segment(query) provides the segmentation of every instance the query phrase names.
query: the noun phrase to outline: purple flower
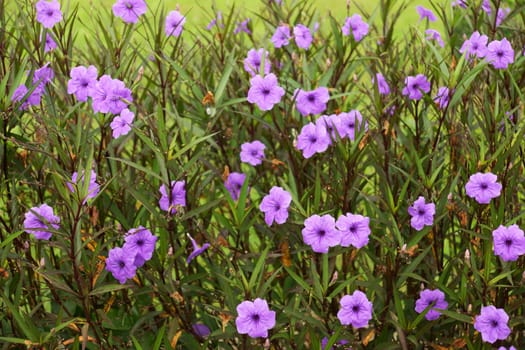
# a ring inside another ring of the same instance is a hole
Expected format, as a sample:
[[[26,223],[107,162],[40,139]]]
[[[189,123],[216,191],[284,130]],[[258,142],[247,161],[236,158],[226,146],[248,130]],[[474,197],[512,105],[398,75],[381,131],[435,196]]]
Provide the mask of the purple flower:
[[[179,37],[183,29],[184,24],[186,20],[185,16],[183,16],[180,12],[175,10],[168,13],[165,23],[165,32],[166,36],[170,36]]]
[[[43,89],[45,85],[51,82],[54,77],[54,73],[53,69],[49,66],[49,62],[42,67],[36,70],[35,71],[33,77],[33,84],[38,84],[39,87]]]
[[[230,194],[232,199],[234,200],[238,200],[241,191],[246,178],[246,175],[242,173],[241,173],[234,172],[230,173],[224,184],[226,188]]]
[[[352,34],[356,42],[359,42],[362,38],[368,34],[369,26],[366,22],[364,22],[359,14],[354,14],[353,16],[347,17],[343,26],[342,31],[343,35],[347,36]]]
[[[451,4],[452,7],[456,7],[467,8],[467,5],[466,0],[453,0]]]
[[[420,297],[417,301],[416,299],[415,308],[416,313],[422,313],[427,307],[432,306],[426,314],[425,318],[430,321],[440,318],[441,312],[434,309],[447,309],[448,303],[445,299],[445,294],[439,289],[434,290],[426,289],[420,292]]]
[[[211,332],[209,328],[204,324],[200,323],[195,323],[197,324],[193,324],[192,327],[194,333],[201,338],[206,338]]]
[[[25,219],[23,223],[25,232],[33,235],[37,239],[49,240],[53,233],[49,230],[59,230],[60,217],[54,215],[53,208],[48,205],[44,203],[38,207],[34,207],[30,209],[25,214]]]
[[[269,193],[269,194],[264,197],[260,205],[260,210],[265,213],[265,221],[268,226],[271,226],[274,221],[278,224],[282,224],[285,223],[288,217],[288,210],[292,199],[291,194],[280,187],[273,186]]]
[[[146,4],[144,0],[118,0],[112,7],[113,12],[115,16],[122,18],[123,21],[127,23],[136,23],[141,15],[145,14],[147,10]]]
[[[249,35],[251,35],[251,31],[248,26],[248,25],[251,20],[252,19],[248,18],[247,19],[241,22],[238,22],[236,27],[234,31],[234,34],[239,34],[241,31],[246,33]]]
[[[89,95],[89,89],[87,94],[92,97],[93,101],[93,110],[95,113],[98,112],[105,113],[109,112],[109,106],[108,101],[113,89],[113,79],[108,75],[103,75],[95,84]],[[69,83],[68,86],[69,89]]]
[[[352,295],[347,295],[343,296],[340,302],[342,308],[338,311],[337,316],[342,325],[352,325],[352,327],[356,329],[366,327],[372,318],[373,305],[366,296],[366,294],[356,289]]]
[[[435,20],[437,19],[435,16],[432,11],[422,6],[418,6],[420,5],[416,6],[416,9],[420,17],[420,21],[425,19],[426,18],[431,22],[437,21]]]
[[[377,84],[378,90],[381,95],[388,95],[390,92],[390,88],[383,75],[383,74],[378,72],[375,77],[376,78],[372,77],[372,84],[378,83]]]
[[[439,46],[443,48],[444,47],[444,43],[442,39],[441,35],[438,31],[431,29],[427,29],[425,32],[427,41],[428,40],[435,40],[438,44]]]
[[[302,230],[302,234],[304,242],[312,247],[312,251],[319,253],[328,253],[329,247],[333,247],[339,245],[341,241],[341,233],[335,228],[335,220],[331,215],[327,214],[322,216],[316,215],[311,216],[304,221],[304,227]]]
[[[85,197],[81,197],[83,205],[90,199],[95,197],[99,193],[100,187],[96,180],[96,172],[93,170],[91,170],[90,173],[89,183],[87,189],[87,194],[85,194]],[[70,191],[74,193],[78,190],[82,196],[84,193],[84,171],[82,171],[82,176],[78,180],[78,172],[74,172],[72,175],[71,181],[66,184]]]
[[[452,93],[448,87],[440,87],[438,90],[437,94],[434,98],[434,101],[438,104],[439,108],[443,110],[447,107],[450,100],[451,94]]]
[[[307,27],[302,24],[299,24],[294,27],[294,33],[295,41],[298,47],[307,50],[310,46],[313,40],[312,34],[311,33],[308,27]]]
[[[414,77],[409,75],[405,80],[406,85],[401,93],[405,96],[408,96],[409,99],[415,100],[419,100],[423,97],[422,93],[428,93],[430,90],[430,83],[427,79],[424,74],[419,74]]]
[[[46,33],[45,40],[45,45],[44,52],[46,53],[53,50],[57,47],[57,43],[53,40],[52,36],[48,33]]]
[[[247,101],[251,103],[255,103],[261,110],[266,111],[271,110],[275,104],[279,103],[282,97],[285,93],[284,89],[278,85],[277,77],[272,72],[263,78],[259,74],[250,79],[250,88],[248,92]]]
[[[327,337],[323,337],[323,338],[321,341],[321,350],[333,350],[333,347],[329,348],[331,349],[326,349],[327,344],[329,339]],[[349,341],[344,339],[338,341],[338,344],[343,346],[349,344]],[[350,350],[352,349],[350,348],[344,348]]]
[[[160,185],[159,192],[161,193],[161,197],[159,201],[159,205],[162,210],[169,212],[169,214],[175,214],[177,211],[177,206],[186,207],[186,199],[185,180],[179,181],[171,181],[171,191],[168,196],[168,190],[165,185]]]
[[[187,263],[189,264],[193,259],[200,255],[209,248],[210,244],[209,243],[205,243],[201,246],[199,246],[193,238],[188,233],[188,238],[189,238],[192,244],[193,250],[190,254],[187,259]]]
[[[514,51],[509,41],[505,38],[500,41],[499,40],[495,40],[489,43],[487,47],[487,51],[486,58],[488,62],[492,64],[494,68],[499,69],[507,69],[508,65],[514,62]]]
[[[255,140],[256,141],[243,143],[241,146],[240,158],[242,162],[244,162],[254,166],[261,164],[265,156],[264,151],[266,147],[261,141]]]
[[[261,337],[265,338],[268,337],[268,330],[275,326],[276,315],[275,311],[270,310],[266,300],[257,298],[253,301],[244,301],[238,305],[236,309],[238,314],[238,316],[235,321],[237,330],[240,334],[247,334],[253,338]]]
[[[358,110],[352,110],[348,112],[344,112],[339,114],[339,122],[336,126],[339,134],[342,138],[347,137],[353,141],[359,132],[364,129],[366,131],[368,127],[367,123],[363,121],[363,118],[361,114]]]
[[[497,349],[499,350],[518,350],[513,346],[511,346],[508,348],[502,346]]]
[[[126,108],[121,111],[120,115],[114,117],[110,125],[113,131],[112,132],[113,138],[117,138],[123,135],[128,134],[131,129],[131,127],[135,114]]]
[[[88,97],[91,96],[91,91],[96,87],[97,81],[97,77],[98,73],[97,68],[91,65],[87,68],[83,66],[75,67],[71,69],[70,76],[71,78],[68,82],[68,86],[67,90],[69,94],[74,94],[77,99],[84,102],[87,101]]]
[[[257,50],[256,49],[252,49],[248,51],[247,56],[244,60],[244,68],[252,77],[259,74],[263,75],[267,75],[270,71],[271,67],[271,63],[269,59],[269,52],[262,48]],[[263,65],[264,60],[264,74],[262,74],[261,69]]]
[[[475,199],[478,203],[483,204],[488,204],[491,200],[493,198],[499,197],[501,192],[502,186],[501,184],[497,182],[497,176],[491,173],[482,173],[478,172],[478,173],[471,175],[468,181],[465,186],[466,194],[470,197]]]
[[[123,249],[131,255],[134,255],[134,264],[137,268],[143,266],[145,262],[151,259],[155,248],[157,237],[152,234],[149,230],[141,226],[129,230],[125,238],[125,243]]]
[[[508,8],[499,8],[496,15],[496,27],[499,27],[506,17],[510,12],[511,11],[510,8],[506,7]]]
[[[511,331],[508,325],[509,316],[507,314],[504,309],[493,307],[495,306],[482,306],[480,315],[476,316],[474,324],[474,328],[481,333],[482,339],[485,342],[493,343],[499,340],[505,339],[510,335]]]
[[[216,18],[213,18],[207,26],[206,28],[207,30],[211,30],[213,26],[216,26],[218,22],[221,22],[217,25],[219,26],[223,29],[224,25],[222,21],[223,17],[222,16],[222,12],[218,10]]]
[[[471,34],[470,38],[465,41],[459,51],[461,53],[466,53],[467,57],[475,56],[478,58],[482,58],[486,56],[487,50],[487,45],[488,37],[485,35],[481,35],[477,30]]]
[[[330,144],[331,146],[333,140],[337,140],[338,137],[342,138],[341,137],[339,133],[338,125],[340,124],[340,119],[339,115],[333,114],[331,115],[321,115],[315,122],[315,124],[325,128],[327,132],[330,139]]]
[[[28,88],[23,84],[19,86],[15,90],[11,98],[12,102],[17,102],[22,101],[22,103],[18,109],[25,110],[30,106],[36,106],[40,104],[42,93],[43,95],[43,89],[40,87],[36,87],[33,91],[27,98],[28,99],[23,100],[24,96],[29,92]]]
[[[327,131],[325,126],[320,123],[316,124],[310,122],[302,128],[300,133],[297,139],[297,148],[302,151],[304,157],[309,158],[316,153],[322,153],[327,149],[331,142],[330,136]]]
[[[135,276],[137,267],[134,263],[135,259],[135,254],[123,248],[115,247],[109,251],[108,257],[106,259],[106,265],[105,269],[112,273],[113,277],[118,280],[120,284],[125,284],[127,279],[131,279]]]
[[[524,232],[515,224],[508,227],[501,225],[492,232],[494,244],[494,254],[501,257],[503,261],[516,261],[520,256],[525,254],[525,239]]]
[[[360,215],[355,215],[351,213],[347,213],[346,215],[341,215],[336,222],[336,227],[341,233],[341,239],[340,246],[347,247],[351,245],[357,248],[361,248],[368,244],[370,232],[369,224],[370,218]]]
[[[43,0],[39,0],[36,5],[36,12],[37,10],[36,18],[38,22],[42,24],[43,27],[47,28],[51,28],[57,23],[62,20],[62,13],[60,9],[60,3],[56,0],[49,1]]]
[[[420,196],[408,209],[408,213],[412,216],[411,221],[411,225],[415,230],[420,231],[425,225],[429,226],[433,225],[434,216],[435,212],[435,204],[431,203],[425,203],[424,197]]]
[[[306,116],[309,114],[318,114],[322,113],[326,110],[327,106],[326,105],[329,99],[329,90],[325,87],[320,87],[314,90],[306,91],[301,89],[297,89],[294,94],[296,101],[296,105],[298,110],[302,116]]]
[[[275,48],[279,48],[288,45],[291,38],[290,29],[288,25],[282,25],[278,27],[277,27],[271,39],[272,43],[274,44]]]
[[[104,75],[99,80],[92,91],[93,107],[94,112],[108,113],[109,112],[113,114],[120,114],[123,109],[127,108],[128,105],[133,99],[130,91],[123,82],[117,79],[112,79],[109,75]]]
[[[490,0],[483,0],[481,7],[486,14],[489,15],[490,15],[492,11],[491,7]]]

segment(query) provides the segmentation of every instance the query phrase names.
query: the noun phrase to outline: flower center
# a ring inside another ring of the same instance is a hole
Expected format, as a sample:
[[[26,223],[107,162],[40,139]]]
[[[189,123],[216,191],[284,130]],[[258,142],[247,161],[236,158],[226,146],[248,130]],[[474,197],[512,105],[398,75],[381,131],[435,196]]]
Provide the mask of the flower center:
[[[508,247],[512,246],[513,240],[511,239],[506,239],[505,242],[504,242],[507,247]]]
[[[353,233],[355,233],[357,230],[357,225],[353,224],[349,227],[349,231]]]
[[[496,320],[491,320],[490,323],[493,328],[499,327],[498,326],[498,321]]]
[[[318,235],[321,237],[324,237],[326,233],[326,231],[322,229],[318,231]]]
[[[315,101],[315,96],[313,94],[309,94],[311,95],[308,95],[307,100],[312,103]]]
[[[500,50],[496,52],[496,55],[499,57],[503,57],[504,56],[504,52]]]
[[[309,140],[311,143],[316,143],[317,139],[317,137],[315,136],[311,136],[310,135]]]
[[[252,314],[251,317],[252,321],[257,322],[260,320],[260,315],[258,314]]]
[[[481,182],[480,187],[482,190],[486,190],[488,188],[488,184],[484,183],[482,183]]]
[[[262,91],[262,94],[266,96],[270,94],[270,89],[266,88],[265,87]]]
[[[126,265],[124,261],[120,260],[118,263],[118,265],[121,269],[125,267]]]
[[[140,239],[136,241],[136,244],[139,246],[143,246],[145,242],[143,241],[145,240]]]
[[[421,209],[418,209],[418,215],[422,216],[423,215],[425,214],[425,210],[423,208],[419,208]]]
[[[352,306],[352,310],[354,313],[358,313],[360,309],[359,305],[354,305]]]

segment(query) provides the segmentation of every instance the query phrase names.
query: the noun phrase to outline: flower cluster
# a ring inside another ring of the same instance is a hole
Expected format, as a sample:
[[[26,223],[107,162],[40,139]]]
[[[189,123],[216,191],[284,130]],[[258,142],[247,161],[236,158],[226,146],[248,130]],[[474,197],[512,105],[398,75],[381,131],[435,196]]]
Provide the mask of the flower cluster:
[[[67,186],[72,193],[78,192],[80,194],[82,203],[84,204],[90,199],[96,197],[100,190],[100,186],[96,181],[96,172],[93,170],[91,170],[86,191],[84,194],[85,180],[85,175],[83,170],[82,175],[78,179],[78,172],[74,172],[72,175],[71,182],[67,182]]]
[[[35,106],[39,105],[42,97],[45,91],[46,86],[52,81],[54,77],[54,73],[53,69],[49,66],[49,62],[42,67],[34,71],[33,76],[32,83],[29,89],[23,84],[19,85],[14,92],[11,98],[12,102],[21,102],[20,109],[25,110],[30,106]]]

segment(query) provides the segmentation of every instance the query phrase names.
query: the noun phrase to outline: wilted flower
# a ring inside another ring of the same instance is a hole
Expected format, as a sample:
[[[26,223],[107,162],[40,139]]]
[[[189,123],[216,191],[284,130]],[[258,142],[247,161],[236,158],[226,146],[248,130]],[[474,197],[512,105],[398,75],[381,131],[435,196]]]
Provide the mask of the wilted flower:
[[[25,232],[33,235],[37,239],[49,240],[53,233],[48,230],[52,229],[57,230],[59,229],[60,218],[54,215],[53,208],[48,205],[44,203],[38,207],[34,207],[30,209],[25,214],[25,219],[23,223]]]
[[[525,254],[525,238],[523,230],[520,229],[518,225],[514,224],[512,226],[506,227],[502,225],[492,232],[493,238],[493,244],[494,254],[501,257],[503,261],[516,261],[520,256]]]
[[[445,299],[445,294],[439,289],[434,290],[426,289],[420,292],[420,299],[416,300],[415,307],[415,311],[418,313],[422,313],[427,307],[432,306],[426,314],[425,318],[430,321],[435,320],[439,318],[442,312],[434,309],[447,309],[448,303]]]
[[[352,325],[352,327],[356,329],[366,327],[372,318],[373,304],[368,299],[365,293],[357,290],[351,295],[347,295],[343,296],[340,302],[342,308],[338,311],[337,316],[342,325]]]
[[[232,199],[236,201],[239,197],[241,191],[246,178],[246,175],[242,173],[233,172],[231,173],[230,173],[224,184],[226,188],[230,194]]]
[[[268,330],[275,326],[276,315],[275,311],[270,310],[266,300],[257,298],[253,301],[244,301],[238,305],[236,309],[238,314],[238,316],[235,321],[237,330],[240,334],[246,334],[253,338],[262,337],[266,338],[268,335]]]
[[[171,214],[175,214],[177,210],[177,206],[186,207],[186,199],[185,180],[180,181],[172,181],[170,195],[168,195],[168,190],[165,185],[161,185],[159,189],[161,196],[159,201],[159,205],[162,210],[167,211]]]
[[[496,16],[496,27],[499,27],[502,23],[506,17],[510,12],[511,11],[510,8],[506,7],[508,8],[498,8],[498,10]]]
[[[442,39],[441,35],[437,30],[431,29],[427,29],[425,32],[427,40],[435,40],[438,44],[439,46],[443,48],[444,47],[444,43]]]
[[[423,196],[420,196],[408,209],[408,213],[412,216],[411,221],[411,226],[419,232],[425,225],[429,226],[433,225],[434,216],[435,212],[435,204],[431,203],[426,204]]]
[[[301,150],[305,158],[309,158],[316,153],[322,153],[327,149],[331,142],[330,136],[326,129],[325,125],[319,124],[315,124],[310,122],[302,128],[300,133],[297,139],[297,149]]]
[[[211,30],[213,26],[216,26],[218,22],[220,22],[219,25],[222,29],[224,26],[224,24],[222,22],[223,17],[222,16],[222,12],[218,10],[216,18],[213,18],[207,26],[207,30]]]
[[[491,7],[490,0],[483,0],[481,7],[484,12],[488,15],[490,15],[492,11]]]
[[[507,69],[508,65],[514,62],[514,51],[509,41],[505,38],[500,41],[499,40],[495,40],[489,43],[487,47],[487,51],[486,58],[488,62],[492,64],[494,68],[499,69]]]
[[[195,323],[197,324],[193,324],[192,327],[194,333],[201,338],[206,338],[211,332],[209,328],[204,324],[200,323]]]
[[[178,37],[181,35],[186,19],[179,11],[175,10],[168,13],[165,24],[165,33],[167,37],[171,36]]]
[[[440,87],[438,90],[437,94],[434,98],[434,101],[438,104],[439,108],[443,110],[444,109],[448,106],[449,100],[450,102],[451,93],[450,89],[447,87]]]
[[[481,333],[482,339],[485,342],[493,343],[499,340],[505,339],[510,335],[511,331],[508,325],[509,317],[504,309],[493,307],[495,306],[482,306],[480,315],[476,316],[474,324],[474,328]]]
[[[275,48],[279,48],[288,45],[291,38],[290,29],[288,25],[280,25],[280,26],[276,28],[275,32],[272,37],[271,40],[275,47]]]
[[[313,40],[313,38],[309,28],[302,24],[299,24],[294,27],[294,33],[295,41],[298,47],[307,50],[310,46]]]
[[[97,82],[97,77],[98,73],[97,68],[92,65],[88,67],[80,66],[72,68],[70,74],[71,79],[68,82],[68,86],[67,90],[69,94],[74,94],[77,99],[80,101],[86,102],[92,91],[95,87]]]
[[[368,34],[369,26],[366,22],[364,22],[359,14],[354,14],[353,16],[347,17],[343,26],[342,31],[343,35],[347,36],[352,34],[356,42],[359,42],[362,38]]]
[[[288,210],[292,199],[291,194],[280,187],[275,186],[270,190],[269,194],[264,197],[260,205],[260,210],[265,213],[265,221],[268,226],[271,226],[274,221],[278,224],[282,224],[285,223],[288,217]]]
[[[248,51],[247,56],[244,60],[244,68],[252,77],[258,74],[267,75],[270,71],[271,67],[271,63],[269,59],[269,52],[262,48],[257,50],[256,49],[252,49]],[[264,64],[264,72],[261,72],[261,69]]]
[[[379,73],[376,73],[375,77],[376,78],[372,77],[372,84],[376,84],[377,83],[378,90],[381,95],[388,95],[390,92],[390,88],[384,77],[382,73],[378,72]]]
[[[279,103],[282,97],[285,93],[284,89],[278,85],[277,77],[272,72],[263,78],[259,74],[250,79],[250,87],[247,98],[248,102],[257,104],[260,109],[264,111],[271,110],[275,104]]]
[[[402,92],[403,96],[408,96],[409,99],[415,100],[419,100],[423,97],[423,93],[428,93],[430,90],[430,83],[427,79],[425,75],[421,74],[416,75],[418,76],[408,76],[405,80],[405,86]]]
[[[294,94],[296,100],[296,104],[297,108],[301,115],[305,116],[309,114],[319,114],[325,111],[327,107],[327,103],[329,99],[329,90],[325,87],[320,87],[314,90],[306,91],[301,89],[297,89]]]
[[[418,6],[420,5],[416,6],[416,9],[420,17],[420,21],[425,19],[425,18],[432,22],[436,21],[437,18],[435,16],[432,11],[422,6]]]
[[[469,197],[474,198],[478,203],[483,204],[488,204],[491,200],[493,198],[499,197],[501,192],[502,186],[501,184],[497,182],[497,176],[491,173],[482,173],[478,172],[478,173],[471,175],[466,185],[465,184],[466,193]]]
[[[135,254],[123,248],[115,247],[109,251],[108,256],[105,261],[106,265],[105,269],[112,273],[113,277],[119,281],[122,284],[126,283],[127,279],[131,279],[135,276],[137,267],[134,263],[135,259]]]
[[[210,243],[205,243],[201,246],[199,246],[195,240],[190,236],[192,235],[187,234],[187,235],[190,240],[192,244],[193,251],[190,254],[187,259],[187,263],[189,264],[193,259],[200,255],[210,247]]]
[[[341,233],[341,239],[340,246],[347,247],[351,245],[357,248],[361,248],[368,244],[370,232],[369,222],[370,220],[369,218],[361,215],[357,215],[350,213],[345,214],[347,215],[341,215],[336,222],[336,227]]]
[[[234,30],[234,34],[237,34],[241,32],[241,31],[246,33],[249,35],[251,35],[251,31],[248,27],[248,23],[252,20],[249,18],[247,18],[247,19],[241,22],[238,22],[236,27]]]
[[[453,0],[451,4],[452,7],[457,7],[466,8],[467,6],[466,0]]]
[[[96,173],[94,170],[90,170],[90,175],[88,187],[86,196],[82,198],[82,203],[85,204],[89,199],[94,198],[98,194],[100,189],[100,185],[96,181]],[[70,191],[74,193],[78,190],[82,191],[84,184],[84,171],[82,171],[82,176],[78,180],[78,172],[74,172],[72,175],[71,181],[66,184]]]
[[[341,241],[341,233],[335,228],[335,220],[331,215],[327,214],[322,216],[317,215],[313,215],[304,220],[304,227],[302,230],[302,234],[304,242],[312,247],[312,251],[319,253],[328,253],[329,247],[333,247],[339,245]]]
[[[151,231],[141,226],[129,230],[125,238],[125,243],[123,249],[130,254],[135,256],[134,260],[134,264],[137,268],[143,266],[145,262],[151,259],[155,248],[155,244],[158,238],[152,234]]]
[[[37,21],[42,24],[43,27],[48,28],[52,28],[54,25],[62,20],[62,13],[60,9],[60,3],[56,0],[47,1],[45,0],[39,0],[36,5],[36,12],[37,10],[36,17]]]
[[[118,0],[112,7],[113,12],[115,16],[122,18],[123,21],[127,23],[136,23],[141,15],[145,14],[147,10],[146,4],[144,0]]]

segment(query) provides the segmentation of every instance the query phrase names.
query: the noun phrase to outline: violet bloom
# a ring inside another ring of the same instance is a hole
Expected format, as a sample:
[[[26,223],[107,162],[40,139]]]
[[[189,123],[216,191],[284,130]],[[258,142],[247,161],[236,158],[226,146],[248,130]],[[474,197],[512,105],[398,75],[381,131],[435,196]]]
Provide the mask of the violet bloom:
[[[109,75],[104,75],[95,83],[95,87],[92,89],[93,107],[94,112],[108,113],[109,112],[113,114],[120,114],[123,109],[127,108],[128,105],[133,99],[130,91],[123,82],[117,79],[112,79]]]
[[[261,141],[255,140],[256,141],[243,143],[241,146],[240,158],[242,162],[244,162],[254,166],[261,164],[265,156],[264,151],[266,147]]]
[[[25,219],[23,223],[25,232],[33,235],[37,239],[49,240],[53,233],[49,230],[59,230],[60,217],[54,215],[53,208],[48,205],[44,203],[38,207],[34,207],[30,209],[25,214]]]
[[[375,76],[376,77],[372,77],[372,84],[376,84],[377,83],[379,94],[384,95],[388,95],[390,92],[390,88],[384,77],[382,73],[378,72]]]
[[[82,198],[82,204],[84,204],[90,199],[96,197],[100,190],[100,185],[96,181],[96,172],[93,170],[91,170],[90,173],[89,183],[87,189],[87,194]],[[72,175],[71,181],[66,184],[69,189],[73,194],[77,191],[80,191],[81,195],[84,195],[83,191],[84,189],[84,171],[82,171],[82,175],[78,179],[78,172],[74,172]]]
[[[357,290],[351,295],[344,295],[340,301],[341,309],[338,311],[337,316],[342,325],[352,325],[352,327],[356,329],[366,327],[372,318],[373,304],[368,299],[365,293]]]
[[[333,114],[331,115],[321,115],[315,122],[316,125],[320,124],[321,126],[325,128],[330,138],[330,144],[331,146],[333,140],[337,140],[338,136],[340,139],[341,137],[339,133],[338,125],[340,124],[340,119],[339,115]]]
[[[434,98],[434,100],[438,105],[440,110],[446,109],[450,100],[451,94],[451,90],[447,87],[440,87],[438,90],[437,94]]]
[[[84,102],[87,101],[88,97],[91,96],[91,92],[95,87],[97,83],[97,77],[98,73],[97,68],[92,65],[88,67],[80,66],[72,68],[70,74],[71,79],[68,81],[68,85],[67,90],[68,94],[74,94],[77,99]]]
[[[336,227],[341,233],[341,239],[340,246],[347,247],[351,245],[358,249],[364,247],[369,241],[369,236],[371,232],[369,225],[370,218],[360,215],[355,215],[351,213],[347,213],[346,215],[341,215],[336,222]]]
[[[483,0],[481,7],[484,12],[488,15],[490,15],[492,11],[491,6],[490,0]]]
[[[218,10],[216,18],[213,18],[207,26],[206,28],[207,30],[211,30],[213,26],[218,26],[223,29],[224,25],[222,21],[223,20],[222,13],[223,12],[219,11]]]
[[[496,15],[496,27],[499,27],[510,12],[511,11],[510,8],[506,7],[508,8],[499,8]]]
[[[49,1],[43,0],[39,0],[36,5],[36,18],[38,22],[42,24],[43,27],[48,28],[52,28],[54,25],[62,20],[62,13],[60,9],[60,3],[56,0]]]
[[[237,306],[236,308],[238,315],[235,321],[237,330],[240,334],[246,334],[253,338],[261,337],[265,338],[268,337],[268,330],[275,326],[276,319],[276,315],[275,311],[270,310],[266,300],[257,298],[253,301],[244,301]]]
[[[291,38],[290,29],[288,25],[282,25],[278,27],[277,27],[271,39],[272,43],[274,44],[275,48],[279,48],[288,45]]]
[[[331,215],[327,214],[322,216],[317,215],[313,215],[304,220],[304,227],[302,230],[302,234],[304,242],[312,247],[312,250],[317,253],[328,253],[329,247],[333,247],[339,245],[341,241],[341,233],[335,228],[335,220]]]
[[[298,47],[307,50],[310,46],[313,40],[313,38],[309,28],[302,24],[299,24],[294,27],[293,33],[294,32],[295,41]]]
[[[30,95],[23,101],[24,96],[26,96],[29,91],[27,87],[22,84],[15,89],[11,98],[11,101],[16,102],[22,102],[19,108],[21,110],[26,110],[30,106],[36,106],[40,104],[42,93],[43,95],[43,89],[40,87],[36,87]]]
[[[57,48],[57,44],[49,33],[46,33],[45,39],[45,43],[44,52],[46,53],[51,51]]]
[[[209,328],[204,324],[201,323],[197,323],[192,325],[192,329],[195,334],[201,338],[205,338],[211,334],[211,332]]]
[[[439,318],[442,312],[434,309],[447,309],[448,303],[445,299],[445,294],[439,289],[434,290],[426,289],[420,292],[420,299],[416,300],[415,307],[415,311],[418,313],[422,313],[427,307],[432,306],[426,314],[425,318],[430,321],[435,320]]]
[[[408,213],[412,216],[411,221],[411,225],[415,230],[420,231],[425,225],[429,226],[433,225],[434,216],[435,212],[435,204],[431,203],[426,204],[423,196],[420,196],[408,209]]]
[[[265,221],[268,226],[271,226],[274,221],[278,224],[282,224],[285,223],[288,217],[288,210],[292,199],[291,194],[280,187],[274,186],[270,191],[268,195],[265,196],[261,202],[260,206],[260,210],[265,213]]]
[[[339,114],[339,122],[336,126],[339,134],[342,138],[346,137],[353,141],[357,135],[361,130],[368,130],[368,124],[363,119],[361,113],[357,110],[352,110],[348,112],[344,112]]]
[[[468,59],[469,57],[475,56],[478,58],[484,58],[487,52],[487,47],[488,37],[485,35],[481,35],[477,30],[471,34],[470,38],[465,41],[459,51],[461,53],[466,53]]]
[[[176,214],[178,206],[185,207],[186,205],[186,200],[185,179],[180,181],[172,181],[170,194],[168,194],[168,190],[165,185],[161,185],[159,189],[161,196],[159,203],[161,210],[166,211],[170,214]]]
[[[496,256],[500,256],[503,261],[516,261],[520,256],[525,254],[525,240],[524,231],[519,228],[515,223],[512,226],[506,227],[502,225],[492,232],[494,247],[494,253]]]
[[[135,259],[135,255],[131,252],[123,248],[115,247],[109,251],[108,257],[106,259],[106,265],[105,269],[112,273],[113,277],[118,280],[120,284],[126,284],[127,279],[131,279],[135,276],[137,267],[134,263]]]
[[[499,340],[504,340],[510,335],[511,331],[508,325],[509,317],[504,309],[495,307],[491,305],[489,306],[482,306],[480,315],[476,316],[474,324],[474,328],[481,333],[482,339],[485,342],[493,343]]]
[[[343,35],[347,36],[352,34],[356,42],[359,42],[362,38],[368,34],[369,26],[366,22],[364,22],[359,14],[355,14],[350,17],[347,17],[343,26],[342,31]]]
[[[487,47],[487,51],[486,58],[488,62],[492,64],[494,68],[499,69],[507,69],[508,65],[514,62],[514,51],[509,41],[505,38],[500,41],[499,40],[495,40],[489,43]]]
[[[248,51],[247,56],[244,60],[244,67],[245,71],[249,73],[252,77],[259,74],[266,75],[270,73],[271,63],[269,57],[269,52],[262,48],[257,50],[255,49],[251,49]],[[264,74],[260,71],[264,64]]]
[[[497,182],[497,176],[491,173],[482,173],[478,172],[478,173],[471,175],[468,181],[465,186],[466,194],[470,197],[475,199],[478,203],[482,204],[486,204],[490,203],[491,199],[494,198],[499,197],[501,192],[502,186],[501,184]]]
[[[165,33],[167,37],[171,36],[178,37],[181,35],[186,19],[180,12],[175,10],[168,13],[165,23]]]
[[[333,347],[329,348],[331,349],[326,349],[327,344],[329,339],[327,337],[323,337],[323,338],[321,341],[321,350],[333,350]],[[349,341],[344,339],[340,340],[336,343],[342,346],[349,344]],[[350,350],[351,350],[351,348],[347,348]]]
[[[234,34],[239,34],[240,32],[244,32],[248,34],[249,35],[251,35],[251,31],[248,26],[248,25],[251,20],[252,19],[248,18],[247,19],[241,22],[238,22],[236,27],[234,30]]]
[[[331,143],[330,135],[327,131],[325,126],[320,123],[316,124],[310,122],[302,128],[298,136],[297,141],[297,149],[301,150],[304,157],[309,158],[316,153],[321,153],[325,151]]]
[[[117,138],[123,135],[128,134],[131,129],[132,124],[135,114],[126,108],[121,111],[120,115],[114,117],[114,118],[110,124],[110,126],[112,129],[112,134],[113,138]]]
[[[511,346],[508,348],[502,346],[497,349],[499,350],[518,350],[513,346]]]
[[[420,17],[420,21],[424,20],[425,18],[432,22],[436,21],[437,19],[431,10],[419,5],[415,7]]]
[[[405,86],[403,89],[402,94],[410,99],[415,100],[419,100],[423,97],[423,93],[428,93],[430,90],[430,82],[427,80],[426,76],[422,74],[418,74],[417,76],[408,76],[405,80]]]
[[[54,77],[54,73],[53,69],[49,66],[49,62],[43,66],[35,71],[33,75],[33,84],[37,85],[37,83],[39,87],[43,89],[45,85],[51,82]]]
[[[134,255],[134,264],[137,268],[143,266],[145,262],[151,259],[154,251],[157,237],[152,234],[149,230],[141,226],[129,230],[125,238],[125,243],[123,249],[131,255]]]
[[[438,44],[439,46],[443,48],[444,47],[444,43],[442,39],[441,35],[438,31],[431,29],[427,29],[425,32],[427,41],[428,40],[435,40]]]
[[[232,199],[237,201],[239,197],[246,178],[246,175],[242,173],[233,172],[231,173],[230,173],[224,184],[226,188],[230,194]]]
[[[188,264],[195,258],[200,255],[210,247],[210,243],[205,243],[201,246],[199,246],[195,240],[190,236],[192,235],[187,234],[192,244],[193,250],[190,254],[187,259],[187,264]]]
[[[271,110],[275,104],[279,103],[285,92],[283,88],[278,85],[277,77],[272,72],[263,78],[259,74],[250,79],[250,88],[248,92],[247,101],[251,103],[255,103],[261,110],[266,111]]]
[[[325,87],[320,87],[314,90],[306,91],[301,89],[297,89],[294,94],[296,101],[296,107],[303,117],[309,114],[318,114],[322,113],[326,110],[329,99],[330,98],[328,89]]]
[[[451,4],[452,7],[456,7],[467,8],[467,5],[466,0],[453,0]]]
[[[129,23],[136,23],[141,15],[145,14],[147,10],[146,4],[144,0],[118,0],[112,7],[113,12],[116,17],[120,17],[124,22]]]

